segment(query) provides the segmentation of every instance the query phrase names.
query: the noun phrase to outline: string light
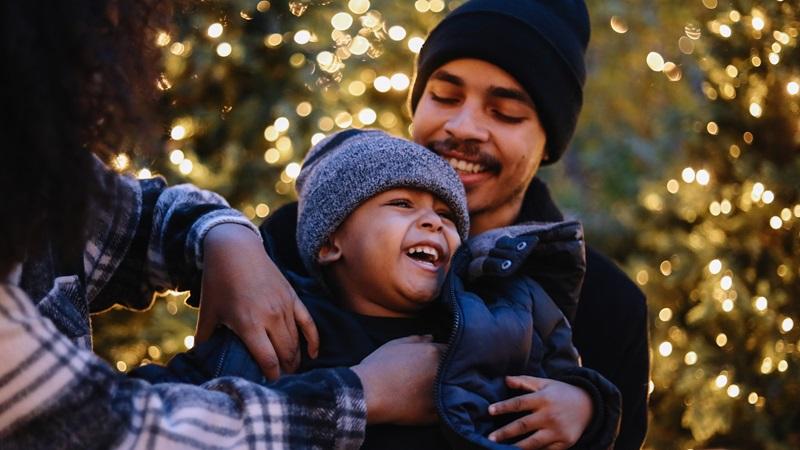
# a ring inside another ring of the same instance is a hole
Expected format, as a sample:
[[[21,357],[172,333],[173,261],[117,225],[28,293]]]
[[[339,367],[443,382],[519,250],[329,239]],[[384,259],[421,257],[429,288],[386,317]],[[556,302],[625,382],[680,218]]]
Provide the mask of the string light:
[[[409,49],[412,53],[419,53],[424,43],[424,39],[420,37],[413,37],[409,39],[407,44]]]
[[[264,218],[268,216],[270,212],[270,209],[268,205],[264,203],[259,203],[255,208],[255,212],[256,216],[260,218]]]
[[[284,132],[288,130],[290,125],[289,120],[285,117],[279,117],[275,120],[274,125],[275,129],[279,132]]]
[[[407,32],[403,26],[396,25],[389,28],[388,33],[390,38],[395,41],[399,41],[403,40],[406,36]]]
[[[659,72],[663,71],[664,65],[664,60],[662,56],[657,52],[649,52],[646,58],[646,62],[648,66],[652,71]]]
[[[683,181],[687,183],[691,183],[694,182],[695,178],[695,172],[693,168],[689,167],[688,167],[684,169],[683,170],[681,174]]]
[[[221,36],[223,32],[223,28],[222,24],[218,23],[212,23],[207,29],[207,35],[210,37],[215,39],[220,37]]]
[[[610,20],[610,25],[612,30],[617,33],[621,34],[625,34],[628,30],[628,26],[624,19],[618,16],[612,16]]]
[[[304,30],[299,30],[295,33],[293,38],[295,43],[299,44],[300,45],[304,45],[311,41],[311,33],[307,30],[302,29]]]
[[[231,44],[226,42],[221,42],[216,48],[216,53],[221,57],[226,57],[230,56],[232,52],[232,48]]]
[[[187,134],[187,131],[185,126],[181,125],[176,125],[171,129],[170,133],[170,137],[174,140],[181,140],[185,138]]]
[[[349,14],[345,12],[341,12],[334,14],[331,19],[331,23],[334,29],[342,31],[349,29],[353,23],[353,17]]]

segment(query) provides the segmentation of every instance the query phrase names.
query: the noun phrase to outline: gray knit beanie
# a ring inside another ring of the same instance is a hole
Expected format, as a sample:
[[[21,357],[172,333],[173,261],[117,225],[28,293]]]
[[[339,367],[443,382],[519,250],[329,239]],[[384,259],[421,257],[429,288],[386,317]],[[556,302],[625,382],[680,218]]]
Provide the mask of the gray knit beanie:
[[[296,188],[299,198],[297,232],[297,240],[300,256],[307,269],[313,274],[318,275],[317,255],[324,242],[361,203],[378,194],[394,188],[416,188],[431,192],[447,204],[454,214],[457,228],[462,240],[468,239],[469,219],[465,191],[457,174],[444,159],[424,147],[407,140],[393,137],[381,131],[352,129],[334,134],[321,141],[308,152],[296,182]]]

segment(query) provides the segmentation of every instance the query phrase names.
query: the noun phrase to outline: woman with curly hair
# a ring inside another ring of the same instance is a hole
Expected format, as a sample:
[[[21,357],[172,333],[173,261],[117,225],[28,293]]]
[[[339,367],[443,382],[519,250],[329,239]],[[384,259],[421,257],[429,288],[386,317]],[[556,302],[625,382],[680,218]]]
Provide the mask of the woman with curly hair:
[[[48,2],[31,0],[0,2],[0,27],[3,65],[2,112],[4,147],[0,154],[0,369],[0,440],[3,448],[147,448],[356,447],[362,442],[365,422],[402,421],[431,406],[428,393],[439,355],[436,347],[420,338],[387,344],[353,368],[328,369],[284,377],[266,388],[234,378],[215,380],[199,387],[177,384],[151,385],[118,373],[92,353],[88,315],[118,304],[138,310],[149,307],[154,290],[202,285],[203,310],[215,305],[246,304],[238,311],[275,311],[270,321],[217,313],[261,357],[260,366],[271,379],[292,370],[297,354],[297,325],[312,345],[317,345],[313,323],[290,289],[266,299],[257,297],[262,276],[278,271],[265,255],[255,227],[217,195],[188,185],[168,187],[162,179],[138,180],[109,171],[101,161],[113,151],[141,152],[158,147],[161,132],[153,107],[160,58],[153,39],[171,16],[169,2],[145,0],[95,0]],[[395,408],[389,401],[400,393],[405,408]]]

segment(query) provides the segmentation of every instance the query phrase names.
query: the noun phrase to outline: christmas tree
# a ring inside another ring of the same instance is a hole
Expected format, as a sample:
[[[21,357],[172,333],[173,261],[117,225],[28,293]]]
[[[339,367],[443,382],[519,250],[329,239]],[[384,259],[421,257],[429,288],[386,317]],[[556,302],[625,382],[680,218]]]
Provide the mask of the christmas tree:
[[[682,146],[663,180],[643,188],[640,197],[642,208],[636,216],[637,246],[630,258],[632,272],[647,294],[654,321],[651,332],[653,350],[650,445],[655,448],[690,448],[787,449],[800,447],[800,417],[796,404],[800,387],[797,352],[799,343],[795,321],[798,317],[800,233],[800,95],[800,54],[797,50],[799,5],[784,1],[743,1],[719,4],[714,0],[703,0],[672,53],[685,52],[686,66],[699,73],[698,87],[706,99],[694,116],[693,137]],[[654,70],[661,67],[660,55],[651,54],[647,61]]]

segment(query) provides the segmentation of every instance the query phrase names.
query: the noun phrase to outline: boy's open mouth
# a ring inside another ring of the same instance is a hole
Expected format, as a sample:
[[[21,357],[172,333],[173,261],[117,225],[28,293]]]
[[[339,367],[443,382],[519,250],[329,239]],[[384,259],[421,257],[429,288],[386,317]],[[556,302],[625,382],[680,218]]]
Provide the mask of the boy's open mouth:
[[[410,258],[427,265],[434,267],[438,266],[441,260],[441,251],[434,246],[426,245],[416,245],[406,250],[406,253]]]

